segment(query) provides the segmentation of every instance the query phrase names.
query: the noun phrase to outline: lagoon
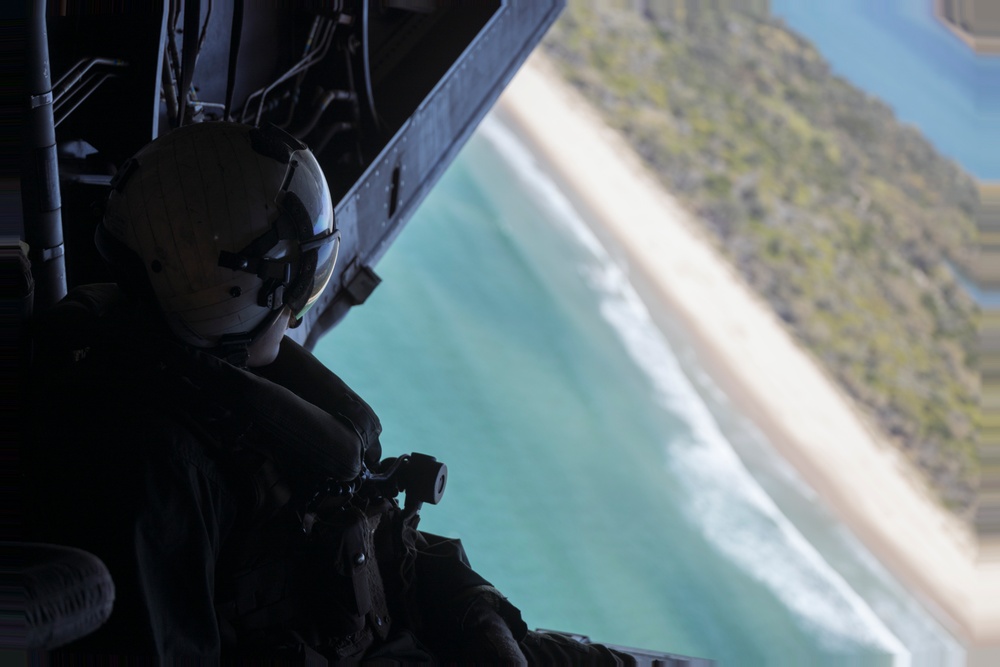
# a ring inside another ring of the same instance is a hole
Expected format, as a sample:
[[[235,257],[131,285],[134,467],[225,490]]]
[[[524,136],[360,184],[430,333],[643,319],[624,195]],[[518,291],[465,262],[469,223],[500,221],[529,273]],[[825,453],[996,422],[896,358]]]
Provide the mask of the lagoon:
[[[943,26],[934,15],[934,0],[771,0],[771,11],[791,28],[814,44],[831,65],[833,71],[858,87],[888,104],[902,121],[916,126],[941,153],[953,159],[979,180],[1000,180],[1000,56],[977,55]]]

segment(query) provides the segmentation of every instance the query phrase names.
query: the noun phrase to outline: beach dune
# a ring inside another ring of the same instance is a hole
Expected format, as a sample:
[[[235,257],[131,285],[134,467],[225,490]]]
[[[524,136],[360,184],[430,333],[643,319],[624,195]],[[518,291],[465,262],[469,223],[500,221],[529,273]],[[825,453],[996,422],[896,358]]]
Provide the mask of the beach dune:
[[[874,554],[970,649],[970,664],[978,664],[1000,646],[1000,564],[977,561],[975,540],[965,526],[937,504],[914,469],[864,418],[847,397],[812,358],[791,337],[767,304],[748,288],[691,215],[664,188],[620,135],[607,126],[579,94],[564,82],[543,54],[534,54],[501,97],[498,110],[577,200],[600,237],[609,241],[649,288],[645,296],[649,310],[668,314],[688,332],[713,378]]]

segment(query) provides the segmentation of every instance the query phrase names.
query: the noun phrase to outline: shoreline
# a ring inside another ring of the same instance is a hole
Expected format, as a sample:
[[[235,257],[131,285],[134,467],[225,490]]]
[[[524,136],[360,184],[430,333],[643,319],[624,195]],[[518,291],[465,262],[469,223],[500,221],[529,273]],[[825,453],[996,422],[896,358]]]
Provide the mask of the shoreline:
[[[533,55],[502,96],[497,108],[587,211],[585,217],[602,239],[610,239],[645,286],[643,296],[650,310],[673,320],[689,335],[707,371],[740,410],[755,423],[831,509],[969,650],[972,665],[980,651],[1000,645],[1000,566],[976,562],[975,543],[968,530],[936,503],[910,464],[871,427],[816,362],[795,343],[765,302],[748,289],[694,220],[644,166],[634,152],[560,76],[542,54]]]

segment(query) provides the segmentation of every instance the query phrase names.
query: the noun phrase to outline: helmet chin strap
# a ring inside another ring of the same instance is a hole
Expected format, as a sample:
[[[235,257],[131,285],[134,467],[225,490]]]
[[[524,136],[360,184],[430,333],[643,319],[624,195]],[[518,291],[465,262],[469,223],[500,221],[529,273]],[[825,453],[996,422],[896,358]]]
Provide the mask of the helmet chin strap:
[[[260,324],[251,331],[225,335],[221,337],[217,346],[211,349],[212,354],[239,368],[246,368],[250,357],[249,348],[266,332],[270,329],[284,312],[284,307],[270,312]]]

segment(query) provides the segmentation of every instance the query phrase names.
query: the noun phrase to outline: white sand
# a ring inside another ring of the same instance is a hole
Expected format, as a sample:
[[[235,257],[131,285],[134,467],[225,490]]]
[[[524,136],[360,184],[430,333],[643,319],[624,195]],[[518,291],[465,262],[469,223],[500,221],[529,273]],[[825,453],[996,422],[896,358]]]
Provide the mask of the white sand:
[[[692,334],[713,377],[754,421],[848,526],[969,647],[1000,645],[1000,566],[976,562],[974,541],[962,525],[934,502],[910,465],[867,424],[851,402],[789,335],[766,303],[752,293],[687,212],[664,189],[622,138],[607,126],[577,92],[564,83],[543,55],[535,54],[501,97],[500,110],[589,213],[601,236],[610,237],[625,252],[630,270],[641,273],[654,290],[648,308],[666,310]]]

